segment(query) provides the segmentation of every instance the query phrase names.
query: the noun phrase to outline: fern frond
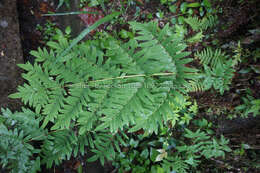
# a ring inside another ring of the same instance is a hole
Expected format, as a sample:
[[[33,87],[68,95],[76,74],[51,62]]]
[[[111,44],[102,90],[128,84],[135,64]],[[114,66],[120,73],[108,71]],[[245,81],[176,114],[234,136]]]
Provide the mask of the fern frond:
[[[227,58],[227,54],[226,56],[225,52],[222,52],[221,49],[219,49],[213,50],[212,48],[208,47],[206,48],[200,52],[196,52],[195,54],[195,58],[199,59],[203,65],[208,65],[212,67],[213,68],[214,68],[219,64],[223,64],[225,59]]]
[[[219,18],[215,15],[208,15],[210,16],[206,16],[201,19],[200,19],[197,17],[193,17],[189,16],[189,17],[184,19],[184,21],[193,29],[191,30],[198,31],[206,31],[208,29],[213,27],[217,25],[218,19]]]
[[[201,22],[200,26],[203,31],[204,31],[217,25],[218,23],[218,16],[216,15],[209,15],[205,17],[201,20]]]
[[[65,38],[61,38],[58,42],[49,42],[50,49],[49,53],[46,49],[40,49],[31,53],[36,57],[37,64],[33,65],[28,64],[20,66],[29,72],[23,76],[29,82],[23,86],[18,88],[18,92],[10,96],[14,98],[22,98],[24,103],[28,103],[44,116],[43,127],[47,125],[49,122],[53,122],[52,130],[62,130],[72,128],[76,123],[79,128],[79,134],[83,135],[95,129],[96,132],[103,131],[108,129],[114,133],[125,127],[131,126],[136,130],[142,128],[150,132],[158,132],[158,128],[167,122],[166,112],[172,112],[168,105],[171,98],[171,90],[177,90],[185,92],[181,87],[189,84],[188,80],[192,80],[197,77],[196,70],[184,66],[193,60],[185,57],[191,53],[183,51],[186,47],[182,39],[173,34],[168,24],[161,30],[156,22],[151,22],[143,24],[135,22],[130,22],[131,27],[136,30],[137,36],[126,43],[121,42],[112,38],[108,42],[108,46],[102,48],[96,45],[95,40],[79,44],[70,49],[62,59],[63,63],[57,60],[64,49],[68,49],[71,41]],[[149,122],[141,126],[140,122],[144,121]],[[160,75],[165,73],[169,75]]]
[[[114,135],[110,134],[109,131],[90,132],[86,134],[77,136],[72,130],[62,130],[56,131],[48,135],[48,140],[45,140],[42,146],[42,155],[43,159],[42,163],[46,163],[47,167],[48,168],[52,167],[53,164],[58,165],[60,164],[62,160],[69,160],[72,156],[76,158],[79,154],[83,155],[86,154],[86,149],[94,153],[93,157],[88,159],[89,162],[95,161],[99,159],[103,166],[105,159],[111,160],[115,158],[116,150],[121,153],[121,148],[120,148],[123,144],[128,145],[124,142],[127,137],[123,132],[118,133]]]
[[[47,167],[47,168],[51,168],[53,163],[54,163],[57,165],[59,165],[62,161],[67,159],[69,160],[73,152],[77,145],[77,138],[73,132],[68,130],[61,130],[63,131],[58,131],[53,133],[49,135],[48,136],[47,140],[45,140],[42,146],[42,150],[41,155],[44,159],[43,158],[42,163],[45,163]]]
[[[187,40],[188,43],[194,43],[201,42],[204,36],[201,30],[200,32],[199,32],[193,36],[192,36],[189,38]]]
[[[213,87],[214,89],[219,90],[221,94],[223,94],[225,90],[229,89],[228,85],[231,84],[231,81],[234,75],[235,70],[234,68],[234,64],[232,59],[228,59],[227,55],[220,49],[213,50],[213,49],[208,47],[200,52],[196,52],[195,54],[195,58],[199,59],[203,65],[204,71],[205,72],[204,77],[203,85],[205,90],[209,89]]]
[[[206,90],[205,85],[204,86],[203,81],[199,80],[195,80],[197,81],[190,81],[189,85],[186,89],[187,92],[202,92]]]
[[[165,172],[170,172],[172,171],[180,173],[185,173],[189,172],[190,168],[189,170],[189,165],[180,157],[176,156],[173,156],[169,157],[170,158],[164,160],[163,163],[163,170],[167,171]]]
[[[189,16],[189,17],[184,19],[184,21],[193,29],[191,30],[198,31],[202,28],[200,28],[201,24],[201,20],[197,17],[193,17]]]

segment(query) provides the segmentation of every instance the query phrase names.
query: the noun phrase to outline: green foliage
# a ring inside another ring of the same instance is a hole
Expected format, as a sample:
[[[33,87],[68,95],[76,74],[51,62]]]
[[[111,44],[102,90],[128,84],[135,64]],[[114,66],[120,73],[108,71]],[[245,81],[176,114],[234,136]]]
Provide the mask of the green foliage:
[[[176,23],[175,28],[175,32],[177,36],[183,39],[184,39],[184,38],[187,33],[187,29],[182,25],[177,25]]]
[[[229,84],[231,84],[231,81],[234,75],[235,70],[234,69],[234,60],[232,60],[232,58],[228,59],[227,55],[219,49],[215,50],[211,48],[207,48],[199,52],[195,53],[195,58],[199,59],[204,69],[204,78],[203,76],[202,88],[205,90],[209,89],[212,87],[217,90],[222,94],[223,94],[225,90],[229,90]],[[199,86],[198,89],[201,85],[197,85]]]
[[[185,128],[185,133],[183,134],[184,140],[177,140],[172,136],[172,132],[168,129],[169,130],[162,130],[158,136],[145,136],[141,134],[136,136],[136,138],[133,137],[126,141],[127,145],[124,145],[124,150],[115,156],[117,158],[113,161],[113,165],[117,168],[119,172],[123,172],[128,171],[144,173],[147,172],[163,172],[167,173],[172,171],[185,173],[190,172],[193,170],[198,170],[203,160],[207,160],[211,158],[216,158],[225,157],[225,153],[232,151],[228,146],[228,141],[223,136],[218,140],[211,137],[207,132],[201,131],[199,128],[195,133]]]
[[[204,132],[201,132],[199,128],[196,132],[189,131],[191,130],[186,129],[186,132],[184,136],[192,141],[192,145],[185,145],[185,144],[179,147],[176,149],[180,152],[184,152],[188,155],[193,157],[194,161],[193,159],[191,163],[188,159],[186,162],[190,164],[192,166],[197,166],[196,162],[200,162],[195,160],[197,156],[202,157],[204,157],[208,159],[214,157],[214,158],[221,157],[225,158],[225,152],[229,152],[232,150],[226,145],[228,144],[228,140],[226,140],[222,135],[220,141],[215,140],[217,139],[207,140],[211,137]]]
[[[178,124],[181,125],[189,125],[190,122],[197,113],[198,109],[197,103],[195,101],[192,105],[192,102],[188,101],[188,99],[189,98],[185,97],[179,93],[175,93],[176,95],[176,96],[170,103],[171,108],[175,115],[176,116],[173,116],[169,117],[169,123],[171,123],[171,126],[174,127]]]
[[[201,42],[204,36],[201,30],[200,32],[199,32],[193,36],[187,39],[187,42],[190,43],[196,43]]]
[[[195,31],[204,31],[215,26],[218,22],[218,17],[215,15],[210,15],[206,16],[201,19],[200,19],[197,17],[193,17],[189,16],[189,17],[184,19],[185,22]]]
[[[223,64],[222,66],[220,65],[213,69],[210,69],[208,66],[204,65],[205,74],[205,78],[203,82],[205,89],[205,90],[209,89],[213,87],[215,90],[219,90],[220,94],[223,94],[225,90],[229,90],[229,86],[233,77],[233,73],[234,71],[232,67],[232,64]]]
[[[39,23],[36,28],[36,29],[41,32],[43,33],[43,39],[44,41],[48,41],[53,38],[55,34],[56,34],[55,29],[56,24],[48,20],[46,24],[43,26],[42,27]]]
[[[123,29],[119,32],[119,34],[120,38],[125,39],[129,38],[133,38],[134,36],[135,35],[131,32],[127,31]]]
[[[160,2],[162,5],[166,4],[170,5],[171,3],[175,1],[176,0],[160,0]]]
[[[172,156],[164,160],[163,161],[161,168],[163,168],[162,171],[163,169],[162,173],[174,172],[181,173],[187,173],[189,171],[189,167],[188,163],[184,162],[186,161],[184,160],[180,157],[176,156]]]
[[[128,140],[126,140],[124,145],[122,145],[123,149],[119,154],[117,154],[115,159],[113,162],[114,166],[121,172],[129,171],[136,172],[156,172],[162,169],[162,171],[172,169],[171,162],[174,160],[178,165],[182,169],[186,169],[185,167],[185,163],[177,161],[175,157],[170,156],[171,151],[176,145],[176,140],[173,138],[171,128],[165,127],[161,129],[158,135],[150,135],[146,133],[143,134],[131,135]],[[169,122],[172,128],[179,126],[183,126],[188,125],[191,119],[197,111],[196,101],[193,105],[187,98],[183,96],[178,93],[175,95],[179,94],[174,100],[171,104],[171,108],[176,116]],[[180,170],[177,167],[176,170]]]
[[[0,122],[0,135],[1,139],[0,142],[0,157],[1,161],[0,162],[1,166],[5,171],[9,171],[15,173],[24,173],[31,172],[33,173],[40,169],[40,157],[33,158],[33,155],[38,153],[41,151],[32,145],[32,141],[41,140],[43,139],[45,134],[43,130],[39,128],[39,120],[36,114],[28,109],[25,109],[21,112],[17,112],[13,113],[8,109],[2,109],[2,114]]]
[[[203,16],[206,11],[208,12],[212,12],[214,10],[211,7],[211,3],[207,0],[203,0],[202,2],[200,1],[194,1],[196,2],[192,1],[191,3],[185,2],[182,3],[180,7],[180,11],[184,14],[187,13],[191,15],[192,13],[193,15],[193,8],[199,8],[200,14],[200,16]]]
[[[68,160],[72,157],[77,157],[79,154],[84,155],[90,151],[94,153],[93,157],[88,159],[89,162],[95,161],[99,159],[103,166],[106,159],[111,160],[115,158],[116,149],[119,153],[121,151],[119,145],[121,145],[127,137],[124,133],[119,133],[115,135],[110,134],[108,131],[104,131],[97,133],[94,132],[83,135],[77,136],[73,130],[62,130],[53,132],[48,135],[48,140],[45,140],[42,146],[42,151],[41,155],[43,159],[42,163],[46,163],[48,169],[54,164],[58,165],[64,160]],[[88,151],[85,151],[87,147]]]
[[[162,163],[162,167],[165,172],[175,171],[176,172],[183,172],[185,173],[198,168],[200,164],[203,159],[217,158],[221,156],[221,157],[225,157],[225,153],[231,151],[231,149],[227,146],[228,142],[222,135],[219,141],[215,139],[210,137],[207,133],[203,132],[199,129],[195,132],[189,131],[191,130],[186,129],[185,132],[184,137],[185,137],[187,142],[180,142],[176,147],[176,151],[171,154],[169,154],[169,157],[165,159]]]
[[[242,97],[243,102],[244,103],[240,105],[236,107],[235,106],[235,111],[241,115],[242,117],[247,118],[250,113],[252,113],[254,117],[260,114],[260,99],[256,99],[250,95],[245,96],[247,97]]]
[[[53,167],[54,162],[56,166],[64,160],[68,160],[72,157],[76,157],[80,154],[85,156],[86,152],[86,148],[96,154],[88,161],[96,161],[98,158],[103,165],[106,159],[111,160],[115,158],[115,153],[121,151],[120,146],[126,143],[123,141],[129,138],[122,132],[112,135],[108,131],[98,132],[100,133],[91,132],[87,134],[77,136],[73,130],[61,130],[48,133],[39,126],[40,119],[36,118],[40,115],[38,115],[28,109],[23,109],[23,112],[17,112],[13,113],[9,110],[2,109],[3,115],[1,116],[0,131],[0,135],[2,139],[0,143],[0,155],[2,167],[6,170],[10,170],[13,172],[35,172],[40,169],[40,164],[46,164],[47,168]],[[34,142],[42,145],[37,147],[32,145]],[[36,156],[35,160],[31,159]]]
[[[144,173],[149,171],[150,164],[154,161],[154,158],[156,153],[155,149],[151,145],[147,143],[149,141],[145,140],[141,141],[144,137],[142,135],[138,135],[137,137],[138,139],[131,138],[130,140],[126,141],[126,145],[123,145],[125,151],[123,151],[119,153],[118,152],[115,159],[113,162],[114,166],[119,169],[117,170],[120,172],[130,171]]]
[[[223,64],[226,59],[228,58],[226,54],[225,53],[220,50],[222,49],[213,50],[213,49],[209,47],[204,49],[200,52],[196,52],[195,57],[196,58],[200,60],[201,64],[215,68],[219,65]]]

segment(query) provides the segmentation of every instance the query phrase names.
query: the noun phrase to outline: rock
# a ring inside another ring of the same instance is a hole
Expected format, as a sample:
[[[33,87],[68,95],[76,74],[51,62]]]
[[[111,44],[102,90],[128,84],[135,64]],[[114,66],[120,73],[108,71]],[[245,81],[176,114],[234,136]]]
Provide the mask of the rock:
[[[1,22],[0,20],[0,25],[2,28],[6,28],[8,25],[7,21],[3,20]]]

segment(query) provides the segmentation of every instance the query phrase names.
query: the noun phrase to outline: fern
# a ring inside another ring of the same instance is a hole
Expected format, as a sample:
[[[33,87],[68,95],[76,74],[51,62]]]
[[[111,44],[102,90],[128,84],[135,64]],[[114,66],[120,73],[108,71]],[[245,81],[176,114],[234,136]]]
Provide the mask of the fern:
[[[211,48],[206,48],[200,52],[196,52],[195,54],[195,58],[199,59],[204,69],[204,77],[203,81],[199,82],[195,85],[194,89],[199,88],[201,88],[200,87],[202,82],[202,84],[203,87],[201,87],[203,90],[207,90],[213,87],[214,89],[219,90],[222,95],[226,89],[227,90],[228,90],[235,71],[234,66],[234,62],[232,59],[228,59],[227,55],[219,49],[214,50]]]
[[[166,113],[175,116],[169,106],[169,101],[173,98],[171,89],[174,85],[175,90],[181,90],[181,86],[189,86],[188,80],[193,80],[196,70],[183,66],[193,60],[185,57],[191,53],[182,51],[187,47],[180,38],[170,32],[169,24],[162,29],[158,28],[157,23],[153,22],[143,24],[134,22],[130,22],[131,27],[137,31],[137,36],[126,43],[122,43],[114,39],[109,40],[109,46],[104,50],[99,47],[92,44],[93,41],[82,43],[72,48],[62,60],[67,59],[64,63],[59,62],[57,55],[62,54],[63,50],[68,48],[71,41],[66,38],[62,38],[57,42],[48,42],[51,50],[41,49],[31,52],[36,58],[36,64],[32,65],[28,63],[19,66],[28,72],[22,76],[29,82],[18,88],[18,92],[10,96],[14,98],[22,98],[23,102],[35,108],[37,113],[44,115],[44,127],[50,122],[54,122],[52,130],[60,130],[72,128],[76,122],[79,127],[79,134],[82,135],[95,129],[96,132],[108,129],[113,133],[128,126],[132,126],[132,132],[142,128],[150,132],[157,132],[160,127],[167,122],[167,118]]]
[[[191,17],[191,16],[187,18],[184,19],[185,22],[195,31],[204,31],[215,26],[216,26],[217,22],[218,22],[218,18],[217,16],[209,15],[210,16],[206,16],[201,19],[200,19],[197,17]]]
[[[206,74],[204,82],[203,82],[206,89],[208,89],[212,87],[213,85],[214,89],[219,90],[221,94],[223,94],[225,90],[229,90],[229,86],[233,77],[235,71],[232,66],[232,61],[228,61],[227,64],[220,65],[220,63],[216,68],[212,69],[211,69],[205,65],[204,66],[204,67]]]
[[[189,88],[186,89],[188,93],[189,92],[202,92],[206,90],[207,90],[207,89],[203,83],[203,80],[199,79],[195,81],[191,81],[190,84]]]
[[[214,68],[219,64],[223,64],[226,59],[227,59],[227,55],[219,49],[213,50],[212,48],[208,47],[206,48],[200,52],[196,52],[195,54],[195,58],[199,59],[203,65],[207,65],[213,68]]]
[[[189,171],[189,165],[181,158],[177,156],[172,156],[164,160],[162,166],[163,170],[165,170],[167,172],[171,172],[184,173],[188,173]]]
[[[201,20],[201,22],[200,27],[201,25],[202,30],[206,30],[215,26],[218,24],[218,17],[215,15],[209,15],[205,17]]]
[[[167,160],[163,162],[163,166],[171,165],[170,170],[173,170],[177,172],[191,172],[192,168],[197,168],[201,162],[201,161],[203,157],[207,159],[212,158],[225,157],[225,153],[230,152],[231,150],[227,145],[229,141],[227,140],[222,136],[221,136],[220,140],[213,139],[207,134],[199,129],[195,132],[189,131],[191,130],[186,129],[186,131],[184,135],[188,142],[190,139],[191,143],[189,144],[180,144],[176,147],[177,151],[170,157],[170,163],[167,158]],[[169,170],[169,167],[168,169],[165,170]]]
[[[23,102],[34,109],[35,113],[26,112],[25,118],[32,113],[37,121],[37,126],[41,122],[41,129],[47,126],[52,128],[49,133],[41,132],[39,140],[43,140],[41,146],[42,150],[39,154],[42,159],[41,163],[46,164],[48,168],[60,164],[62,160],[66,160],[86,153],[86,148],[95,154],[87,161],[94,161],[99,159],[102,164],[107,160],[115,159],[116,152],[120,152],[127,138],[125,132],[131,133],[141,129],[147,134],[158,133],[159,129],[173,120],[176,115],[171,105],[178,100],[182,100],[182,94],[186,92],[192,82],[198,77],[197,70],[184,66],[192,61],[192,58],[186,58],[190,53],[184,51],[186,46],[182,38],[172,32],[168,24],[161,30],[156,22],[151,22],[143,24],[135,22],[130,22],[130,26],[136,31],[137,35],[132,39],[124,43],[110,36],[102,40],[90,40],[78,44],[61,35],[57,41],[51,41],[47,43],[49,47],[32,51],[31,54],[36,57],[34,64],[27,63],[18,65],[27,72],[22,75],[28,82],[18,88],[18,92],[11,95],[12,98],[21,98]],[[190,118],[184,115],[183,122],[188,123]]]
[[[200,131],[200,129],[195,132],[189,131],[191,130],[186,129],[186,132],[185,137],[191,139],[193,139],[193,145],[189,146],[183,145],[185,146],[177,147],[177,148],[179,152],[187,151],[188,152],[194,154],[198,154],[198,153],[208,159],[213,157],[215,158],[220,157],[220,156],[224,158],[225,156],[225,152],[230,152],[231,150],[227,145],[229,142],[229,140],[226,140],[222,135],[219,141],[213,138],[212,140],[209,140],[210,138],[211,137],[204,132]]]

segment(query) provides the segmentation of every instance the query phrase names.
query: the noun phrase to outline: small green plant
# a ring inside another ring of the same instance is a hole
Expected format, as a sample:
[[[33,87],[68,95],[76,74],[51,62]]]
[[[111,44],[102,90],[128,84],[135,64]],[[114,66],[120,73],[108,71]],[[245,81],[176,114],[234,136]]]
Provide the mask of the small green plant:
[[[59,29],[57,28],[56,24],[49,21],[47,21],[47,22],[44,26],[43,28],[41,25],[37,25],[36,29],[41,32],[42,32],[43,40],[45,42],[57,40],[61,37],[64,37],[69,38],[71,33],[71,29],[68,25],[65,30],[65,34],[63,34],[63,32]]]
[[[176,0],[160,0],[160,3],[163,5],[167,6],[170,12],[175,13],[176,13],[177,7],[175,4]]]
[[[170,172],[172,171],[185,173],[193,171],[198,171],[199,166],[203,160],[204,159],[217,158],[221,157],[225,158],[225,153],[230,152],[231,150],[228,146],[228,140],[226,140],[222,135],[219,141],[214,138],[211,138],[208,134],[204,132],[199,129],[195,132],[193,132],[187,129],[185,129],[185,133],[184,134],[185,140],[181,141],[177,143],[174,151],[169,153],[167,158],[164,159],[161,164],[162,172]],[[185,142],[182,141],[187,141]]]
[[[134,38],[134,33],[129,31],[127,31],[123,29],[119,32],[120,39],[121,37],[123,39]]]
[[[206,31],[209,29],[213,28],[218,23],[218,19],[216,15],[207,15],[200,19],[197,17],[192,17],[190,16],[186,18],[182,17],[183,23],[184,23],[188,24],[192,29],[192,30],[196,32],[196,33],[188,38],[187,37],[187,42],[190,44],[195,44],[203,41],[203,38],[206,37],[207,39],[208,35],[204,35],[204,31]]]
[[[146,137],[143,135],[137,135],[137,137],[128,139],[123,147],[125,147],[124,148],[122,152],[117,154],[115,160],[113,161],[113,165],[117,168],[120,173],[127,171],[137,172],[142,173],[150,172],[150,166],[155,166],[157,161],[159,160],[158,157],[160,153],[156,148],[162,146],[163,142],[166,138],[161,136],[159,141],[157,137],[156,139],[151,139],[151,135],[150,137]]]
[[[204,37],[203,33],[202,32],[201,30],[200,32],[199,32],[193,36],[187,39],[187,42],[192,44],[193,43],[203,42],[202,41],[202,40]]]
[[[175,94],[176,96],[170,103],[171,108],[175,114],[175,116],[170,119],[169,123],[171,123],[171,127],[175,127],[176,124],[187,126],[197,113],[198,111],[198,107],[196,102],[192,103],[192,102],[188,100],[188,97],[186,97],[181,94],[176,92]]]
[[[207,48],[195,54],[195,58],[199,59],[201,63],[203,66],[204,73],[203,78],[203,83],[201,86],[206,90],[207,90],[213,87],[214,89],[219,90],[220,94],[223,94],[225,90],[229,90],[229,86],[234,75],[235,70],[234,67],[234,60],[230,58],[229,60],[227,56],[227,55],[219,49],[215,50],[211,48]]]
[[[43,36],[43,40],[47,42],[48,41],[52,39],[56,33],[55,28],[56,30],[56,24],[48,20],[47,23],[46,22],[44,26],[42,26],[38,24],[36,28],[37,30],[41,32]]]
[[[160,9],[156,14],[157,17],[159,17],[157,18],[161,20],[162,18],[163,20],[164,14]]]
[[[243,104],[239,105],[240,106],[235,107],[235,111],[243,117],[245,118],[248,117],[249,114],[252,113],[254,117],[258,115],[260,115],[260,99],[255,99],[253,96],[249,95],[245,96],[247,97],[242,97]]]

